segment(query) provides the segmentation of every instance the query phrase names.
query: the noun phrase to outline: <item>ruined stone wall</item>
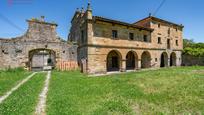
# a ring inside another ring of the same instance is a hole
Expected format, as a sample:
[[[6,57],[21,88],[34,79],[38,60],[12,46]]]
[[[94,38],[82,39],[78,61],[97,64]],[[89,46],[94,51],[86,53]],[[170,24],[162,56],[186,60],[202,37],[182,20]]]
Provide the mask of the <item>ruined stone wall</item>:
[[[27,67],[29,66],[30,59],[29,54],[30,51],[38,49],[46,49],[54,51],[56,54],[56,62],[72,60],[77,61],[77,46],[74,46],[62,40],[58,37],[57,38],[56,29],[57,25],[52,23],[48,23],[43,21],[41,21],[34,19],[36,20],[28,20],[29,26],[27,27],[29,27],[27,31],[23,36],[15,38],[9,39],[1,39],[0,42],[0,56],[1,60],[0,67],[1,69],[6,68]]]

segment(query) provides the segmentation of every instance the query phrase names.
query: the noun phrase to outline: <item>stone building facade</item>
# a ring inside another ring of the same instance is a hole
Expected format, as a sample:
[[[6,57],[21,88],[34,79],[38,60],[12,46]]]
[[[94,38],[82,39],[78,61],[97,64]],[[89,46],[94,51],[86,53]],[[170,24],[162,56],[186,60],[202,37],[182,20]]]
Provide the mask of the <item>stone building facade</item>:
[[[77,47],[66,42],[58,37],[56,32],[57,24],[53,23],[46,22],[44,21],[44,17],[41,17],[41,19],[35,19],[27,20],[28,24],[28,29],[24,35],[23,36],[9,39],[0,39],[0,69],[9,68],[24,67],[30,69],[42,69],[48,67],[46,68],[52,69],[50,68],[55,68],[58,63],[62,61],[76,60],[77,58]]]
[[[182,51],[183,47],[183,35],[182,37],[183,26],[155,17],[151,16],[148,17],[132,24],[97,16],[92,16],[92,10],[89,3],[87,9],[87,10],[76,11],[71,22],[72,24],[69,35],[68,39],[72,42],[76,42],[78,45],[78,60],[79,62],[84,59],[86,60],[86,69],[87,73],[91,74],[102,73],[106,73],[112,71],[120,71],[135,70],[143,68],[155,68],[173,66],[180,66],[182,61],[181,56]]]

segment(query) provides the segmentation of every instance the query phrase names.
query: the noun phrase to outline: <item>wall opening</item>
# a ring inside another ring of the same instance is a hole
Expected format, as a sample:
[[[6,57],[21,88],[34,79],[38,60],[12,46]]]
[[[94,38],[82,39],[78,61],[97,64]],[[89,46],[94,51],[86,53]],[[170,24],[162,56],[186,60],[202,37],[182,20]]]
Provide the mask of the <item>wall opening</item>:
[[[170,56],[170,66],[176,66],[176,53],[172,52]]]
[[[55,68],[56,62],[56,56],[54,51],[53,50],[45,49],[34,49],[36,50],[31,50],[29,53],[29,66],[30,70],[35,71],[50,70]]]
[[[138,58],[136,54],[137,53],[135,53],[131,51],[127,53],[126,58],[126,70],[133,70],[137,68],[139,66],[137,64]]]
[[[160,63],[160,67],[167,67],[168,65],[168,54],[165,52],[164,51],[161,55],[161,56],[160,60],[161,58]]]
[[[149,52],[146,51],[142,53],[141,60],[141,68],[150,68],[151,66],[151,56]]]
[[[108,73],[110,71],[119,71],[120,70],[121,62],[121,54],[118,52],[114,50],[110,52],[109,53],[107,57],[107,69]]]

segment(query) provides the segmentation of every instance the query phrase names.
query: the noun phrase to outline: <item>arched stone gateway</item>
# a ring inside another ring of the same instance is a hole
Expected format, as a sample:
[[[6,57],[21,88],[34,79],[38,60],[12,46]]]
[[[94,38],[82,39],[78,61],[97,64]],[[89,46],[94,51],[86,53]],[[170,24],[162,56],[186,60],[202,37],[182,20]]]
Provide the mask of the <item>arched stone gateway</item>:
[[[55,51],[48,49],[36,49],[29,51],[29,66],[30,70],[34,71],[43,70],[49,70],[54,68],[56,64],[56,55]]]
[[[170,66],[176,66],[176,60],[177,56],[176,58],[176,53],[174,52],[172,52],[170,56]]]
[[[168,54],[165,52],[164,51],[161,55],[160,62],[160,67],[167,67],[168,65]]]
[[[138,66],[138,62],[137,64],[138,58],[138,57],[136,53],[132,51],[129,51],[126,56],[126,70],[132,70],[137,68]]]
[[[119,71],[121,66],[121,58],[122,58],[121,54],[117,51],[114,50],[110,52],[109,53],[107,56],[107,69],[108,73],[110,71]]]
[[[150,68],[151,66],[151,56],[149,52],[147,51],[146,51],[142,53],[141,60],[141,68]]]

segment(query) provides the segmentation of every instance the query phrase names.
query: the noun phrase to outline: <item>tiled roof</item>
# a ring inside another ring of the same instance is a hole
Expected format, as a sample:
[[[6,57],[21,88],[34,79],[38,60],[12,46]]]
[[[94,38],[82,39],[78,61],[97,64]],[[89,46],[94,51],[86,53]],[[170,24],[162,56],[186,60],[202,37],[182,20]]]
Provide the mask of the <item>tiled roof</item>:
[[[153,16],[148,16],[150,17],[147,17],[134,23],[135,24],[136,24],[142,21],[149,19],[157,21],[166,23],[177,26],[183,28],[185,26],[178,24],[168,21],[164,20]]]
[[[152,31],[153,31],[153,29],[141,26],[140,26],[133,24],[128,23],[119,21],[106,18],[98,16],[93,16],[94,21],[95,20],[98,20],[111,23],[122,25],[131,27],[143,30]]]

